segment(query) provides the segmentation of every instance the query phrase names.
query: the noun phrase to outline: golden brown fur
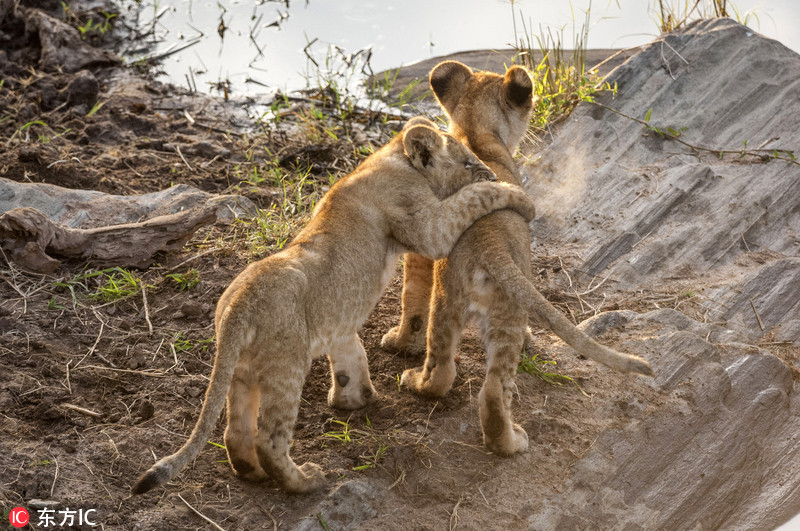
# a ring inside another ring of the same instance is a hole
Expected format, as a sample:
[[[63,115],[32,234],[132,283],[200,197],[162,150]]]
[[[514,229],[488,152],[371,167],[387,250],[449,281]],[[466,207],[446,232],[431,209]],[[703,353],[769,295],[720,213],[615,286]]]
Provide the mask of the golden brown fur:
[[[470,316],[477,318],[487,355],[487,375],[479,397],[479,411],[486,448],[500,455],[510,455],[527,450],[528,440],[525,430],[512,422],[510,409],[515,376],[527,330],[529,311],[579,352],[616,370],[651,375],[652,371],[645,360],[614,351],[597,343],[575,327],[531,285],[529,258],[530,238],[525,220],[513,212],[504,209],[479,220],[464,233],[448,257],[433,263],[424,257],[406,254],[401,323],[384,336],[382,345],[389,349],[415,351],[427,347],[427,356],[423,366],[405,371],[400,381],[414,392],[429,396],[441,396],[448,392],[456,376],[454,356],[463,327]],[[473,72],[461,63],[449,61],[437,65],[431,72],[430,83],[438,100],[450,118],[450,132],[467,146],[494,171],[500,181],[520,185],[521,180],[512,156],[527,130],[532,108],[532,82],[524,68],[511,67],[504,76],[487,72]]]
[[[205,445],[227,397],[227,426],[224,439],[230,462],[237,475],[247,480],[259,480],[271,476],[291,492],[308,492],[325,484],[322,468],[310,462],[298,467],[288,456],[302,387],[313,358],[328,354],[332,379],[328,402],[334,407],[353,409],[363,406],[375,391],[370,379],[365,352],[357,333],[394,272],[396,259],[408,250],[433,258],[445,257],[463,231],[477,219],[495,209],[511,207],[529,220],[534,214],[532,202],[519,187],[484,181],[494,176],[462,143],[437,131],[431,122],[417,117],[397,137],[336,184],[321,201],[308,224],[286,249],[247,267],[220,297],[215,316],[217,353],[202,411],[190,438],[181,449],[157,462],[132,486],[133,493],[142,493],[173,478]]]

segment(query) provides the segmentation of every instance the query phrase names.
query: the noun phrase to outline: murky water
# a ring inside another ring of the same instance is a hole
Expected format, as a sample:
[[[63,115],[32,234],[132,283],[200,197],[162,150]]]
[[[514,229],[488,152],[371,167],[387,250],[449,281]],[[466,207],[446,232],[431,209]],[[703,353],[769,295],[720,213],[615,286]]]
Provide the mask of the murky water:
[[[651,41],[657,33],[653,3],[640,0],[516,0],[416,0],[390,1],[338,0],[143,0],[130,8],[138,14],[140,27],[152,31],[152,38],[157,43],[148,55],[163,56],[163,68],[169,81],[204,92],[225,88],[235,93],[258,93],[305,88],[307,77],[318,71],[312,60],[323,69],[329,63],[368,48],[372,51],[368,66],[376,72],[427,58],[465,50],[510,48],[515,39],[515,23],[518,37],[523,34],[523,22],[535,36],[548,31],[563,32],[565,47],[570,47],[574,30],[579,30],[591,5],[589,43],[590,48],[623,48]],[[741,18],[752,9],[758,18],[750,17],[751,27],[800,52],[800,3],[795,0],[735,0]],[[351,68],[354,75],[360,75],[366,56],[363,52]],[[131,63],[143,54],[130,53],[125,58]]]

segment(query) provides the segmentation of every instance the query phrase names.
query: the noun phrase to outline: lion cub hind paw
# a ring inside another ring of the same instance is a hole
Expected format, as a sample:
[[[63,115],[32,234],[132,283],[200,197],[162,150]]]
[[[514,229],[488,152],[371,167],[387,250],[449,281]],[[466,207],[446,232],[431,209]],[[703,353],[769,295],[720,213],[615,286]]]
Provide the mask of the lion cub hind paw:
[[[433,398],[439,398],[445,395],[452,387],[452,381],[444,381],[440,378],[436,378],[435,372],[426,371],[425,366],[405,370],[401,377],[401,385],[418,395]]]
[[[318,464],[307,462],[297,468],[298,474],[294,477],[285,481],[283,485],[288,492],[299,494],[311,493],[324,487],[327,483],[323,469]]]
[[[401,335],[400,330],[400,326],[395,326],[384,335],[381,341],[381,348],[389,352],[396,353],[405,353],[417,355],[423,354],[426,349],[424,334],[415,336]]]
[[[423,373],[424,367],[417,367],[415,368],[407,369],[403,371],[400,382],[403,387],[415,392],[420,392],[422,388]]]
[[[510,432],[495,440],[490,440],[484,437],[484,445],[488,450],[497,455],[504,457],[509,457],[517,454],[527,452],[529,445],[529,441],[527,433],[521,426],[514,424]]]

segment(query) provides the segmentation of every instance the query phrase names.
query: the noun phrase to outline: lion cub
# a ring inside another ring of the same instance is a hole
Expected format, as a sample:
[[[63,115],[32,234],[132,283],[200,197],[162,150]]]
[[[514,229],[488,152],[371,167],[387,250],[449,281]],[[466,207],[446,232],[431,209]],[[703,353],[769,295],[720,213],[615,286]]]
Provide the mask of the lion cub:
[[[530,238],[526,220],[507,209],[480,219],[465,232],[447,258],[433,263],[425,257],[410,255],[405,256],[401,323],[383,336],[382,347],[393,350],[421,350],[426,344],[427,356],[423,366],[405,371],[401,383],[419,394],[440,397],[449,391],[456,376],[454,354],[468,317],[477,318],[487,355],[487,375],[479,396],[479,412],[485,446],[495,453],[506,456],[525,451],[528,446],[528,435],[511,418],[512,390],[526,334],[529,313],[534,315],[577,351],[618,371],[646,375],[653,375],[650,365],[641,358],[617,352],[596,342],[578,329],[545,299],[530,281]],[[525,68],[511,67],[504,76],[489,72],[474,72],[462,63],[447,61],[437,65],[430,73],[430,84],[438,101],[450,118],[450,131],[494,171],[500,181],[520,185],[521,179],[512,155],[526,133],[532,110],[532,82]]]
[[[328,354],[332,378],[328,403],[337,408],[359,409],[375,391],[370,379],[366,355],[357,333],[393,275],[398,257],[408,250],[434,259],[446,256],[460,236],[475,220],[495,210],[511,208],[528,221],[534,217],[533,201],[517,186],[483,181],[494,180],[494,174],[458,140],[440,132],[427,119],[415,118],[390,142],[362,163],[353,173],[337,182],[320,202],[308,224],[284,250],[248,266],[222,294],[215,313],[217,355],[200,417],[188,441],[175,453],[156,462],[132,487],[133,494],[143,493],[169,480],[200,453],[211,433],[227,396],[227,427],[223,438],[234,473],[247,480],[259,480],[271,476],[290,492],[307,492],[321,487],[325,481],[321,468],[311,462],[298,467],[288,455],[303,385],[313,358]]]

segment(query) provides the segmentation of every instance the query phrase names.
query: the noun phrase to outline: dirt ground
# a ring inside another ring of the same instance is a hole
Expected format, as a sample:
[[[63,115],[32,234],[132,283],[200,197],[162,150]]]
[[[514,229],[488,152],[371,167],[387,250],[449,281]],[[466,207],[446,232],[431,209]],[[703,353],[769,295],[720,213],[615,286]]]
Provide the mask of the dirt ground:
[[[399,373],[422,362],[380,350],[380,337],[399,320],[399,275],[361,331],[378,397],[368,407],[352,413],[332,410],[325,404],[330,374],[325,360],[316,360],[306,382],[292,453],[296,462],[314,461],[328,470],[329,488],[309,496],[286,495],[272,482],[250,484],[234,479],[221,448],[211,445],[167,487],[143,496],[130,497],[130,485],[154,460],[175,450],[191,431],[200,408],[214,354],[212,316],[216,300],[234,276],[259,255],[246,236],[246,225],[217,225],[201,229],[181,252],[158,256],[157,265],[137,273],[149,288],[113,303],[90,299],[100,280],[84,277],[84,264],[68,263],[52,277],[29,274],[0,259],[0,496],[5,515],[14,506],[31,508],[95,509],[94,520],[104,529],[209,529],[189,505],[225,529],[349,528],[349,516],[315,510],[342,484],[353,490],[365,484],[392,495],[363,509],[385,529],[517,528],[538,503],[537,492],[558,490],[603,429],[623,424],[632,411],[656,407],[662,399],[659,391],[574,357],[548,331],[535,331],[539,359],[557,363],[543,366],[575,380],[558,386],[528,374],[520,374],[514,408],[516,419],[530,433],[531,450],[523,456],[505,460],[484,452],[475,402],[484,376],[484,353],[473,329],[468,330],[460,348],[459,376],[452,391],[442,400],[421,399],[398,387]],[[272,126],[244,136],[225,111],[211,113],[209,100],[110,67],[92,68],[87,74],[41,71],[36,40],[6,25],[1,28],[9,45],[0,55],[0,176],[20,182],[39,182],[119,194],[151,192],[182,182],[209,192],[238,192],[266,208],[280,200],[282,189],[252,179],[253,170],[275,160],[286,168],[310,164],[308,192],[323,191],[330,175],[343,176],[363,157],[362,144],[385,141],[393,127],[362,116],[354,142],[318,136],[296,108],[285,115],[294,127]],[[538,286],[551,301],[580,321],[600,310],[675,307],[691,315],[699,312],[680,285],[634,297],[598,290],[580,297],[590,286],[575,286],[570,271],[579,258],[541,254],[532,258]],[[183,291],[165,275],[185,273],[196,269],[199,284]],[[529,485],[516,500],[503,499],[501,484]],[[224,425],[221,418],[211,442],[221,443]],[[106,104],[87,117],[97,100]],[[614,346],[613,331],[601,340]],[[356,495],[371,500],[369,489]]]

